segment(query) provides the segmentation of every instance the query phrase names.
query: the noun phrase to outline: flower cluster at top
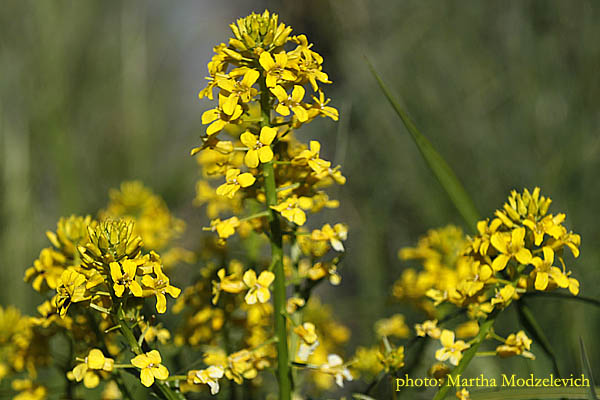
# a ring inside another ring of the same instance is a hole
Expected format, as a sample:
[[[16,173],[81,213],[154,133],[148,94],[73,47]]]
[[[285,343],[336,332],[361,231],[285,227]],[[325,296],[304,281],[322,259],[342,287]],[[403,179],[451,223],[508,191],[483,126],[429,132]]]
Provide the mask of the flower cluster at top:
[[[208,66],[208,85],[199,95],[213,100],[213,92],[217,92],[219,106],[203,113],[202,122],[208,125],[202,146],[195,148],[191,154],[199,153],[197,159],[202,167],[205,178],[223,179],[215,191],[204,179],[198,183],[196,203],[207,204],[207,213],[213,220],[210,228],[224,240],[237,232],[246,232],[250,229],[262,230],[260,220],[245,219],[234,216],[223,220],[216,217],[228,212],[241,213],[243,200],[252,199],[260,203],[266,203],[263,164],[274,164],[277,187],[277,204],[270,205],[295,229],[305,224],[307,211],[316,212],[325,207],[336,207],[338,202],[330,200],[322,189],[334,183],[343,184],[345,180],[338,166],[334,167],[331,162],[321,158],[321,144],[313,139],[308,146],[295,139],[294,130],[320,116],[338,119],[338,111],[329,106],[319,85],[329,83],[327,74],[322,71],[322,57],[312,49],[305,35],[291,36],[292,29],[279,22],[277,16],[266,11],[261,15],[253,14],[230,25],[235,36],[226,43],[214,47],[215,54]],[[328,226],[315,235],[316,241],[335,243],[338,247],[345,236],[344,228]],[[229,138],[224,138],[220,133],[226,133]],[[307,90],[314,92],[309,97]]]
[[[539,187],[532,190],[512,191],[504,206],[494,212],[494,218],[478,221],[477,234],[472,237],[465,235],[459,227],[451,226],[431,230],[420,239],[416,247],[404,248],[398,253],[402,260],[417,260],[422,269],[407,268],[393,286],[393,296],[399,300],[409,302],[425,312],[429,319],[415,325],[416,336],[439,340],[440,346],[434,356],[440,363],[434,365],[429,373],[436,378],[443,379],[451,370],[444,362],[457,366],[461,361],[464,351],[483,340],[491,339],[500,342],[494,350],[483,354],[504,357],[519,355],[531,359],[535,358],[531,351],[532,341],[522,329],[503,338],[491,328],[484,337],[477,338],[482,322],[491,319],[529,292],[547,292],[563,288],[575,296],[579,294],[579,282],[573,277],[565,262],[565,250],[578,257],[581,238],[563,225],[566,215],[549,213],[551,199],[541,195]],[[357,355],[358,364],[364,370],[373,365],[373,350],[362,349]],[[465,321],[456,326],[454,318],[462,316]],[[468,398],[467,391],[459,391],[458,398]],[[454,329],[449,329],[448,324],[455,325]]]

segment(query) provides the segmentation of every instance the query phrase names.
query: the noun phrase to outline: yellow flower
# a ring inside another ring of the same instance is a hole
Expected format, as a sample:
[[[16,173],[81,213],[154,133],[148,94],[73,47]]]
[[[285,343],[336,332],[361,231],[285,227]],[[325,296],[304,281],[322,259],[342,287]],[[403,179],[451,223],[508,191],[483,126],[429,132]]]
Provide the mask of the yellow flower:
[[[526,358],[535,359],[535,356],[530,352],[529,352],[532,340],[527,337],[524,331],[520,331],[516,334],[510,334],[503,345],[497,347],[496,351],[497,355],[503,358],[515,355],[521,355]]]
[[[156,350],[153,350],[147,353],[138,355],[131,360],[131,364],[141,369],[140,378],[143,385],[149,387],[154,383],[155,379],[164,380],[168,378],[169,372],[165,366],[161,364],[162,360],[160,353]]]
[[[415,328],[417,336],[424,337],[427,335],[434,339],[438,339],[441,334],[441,329],[437,325],[438,320],[427,320],[420,324],[415,324]]]
[[[69,307],[73,303],[89,300],[90,296],[86,294],[86,277],[73,269],[69,268],[62,273],[58,283],[57,291],[57,295],[54,299],[56,308],[58,309],[60,316],[64,318]]]
[[[384,337],[395,336],[399,338],[407,338],[409,335],[409,327],[406,325],[404,316],[400,314],[396,314],[391,317],[386,319],[382,319],[378,320],[375,324],[375,328],[376,334],[380,337]]]
[[[306,222],[306,215],[302,209],[308,210],[312,207],[312,202],[310,198],[306,197],[301,197],[299,198],[295,195],[285,200],[276,206],[271,206],[271,208],[281,213],[282,216],[291,222],[301,226]]]
[[[305,89],[301,86],[295,85],[290,96],[283,87],[278,85],[271,89],[271,92],[275,95],[279,102],[276,107],[275,111],[284,116],[290,115],[290,110],[295,114],[299,122],[306,122],[308,119],[308,112],[301,103],[305,94]]]
[[[216,232],[221,239],[225,239],[235,234],[235,230],[240,226],[240,220],[236,217],[232,217],[222,221],[218,219],[211,221],[211,227],[206,229]]]
[[[443,347],[437,350],[435,354],[436,359],[440,361],[444,361],[449,360],[451,364],[457,366],[463,356],[462,352],[470,347],[470,345],[461,340],[455,341],[455,336],[454,332],[444,329],[441,334],[440,339],[441,343]]]
[[[352,381],[353,377],[347,367],[344,365],[343,360],[339,355],[335,354],[329,354],[327,358],[327,362],[319,367],[320,372],[328,374],[334,376],[337,385],[343,388],[343,383],[344,379],[348,381]]]
[[[534,235],[534,242],[536,246],[540,245],[544,239],[544,235],[549,235],[555,239],[559,239],[563,233],[562,223],[566,218],[565,214],[562,213],[555,216],[549,215],[545,216],[542,220],[536,222],[531,216],[523,221],[523,225],[527,226],[531,230]]]
[[[83,379],[83,383],[86,388],[94,388],[98,386],[100,379],[98,375],[93,370],[110,372],[113,370],[114,360],[110,358],[105,357],[101,350],[94,348],[88,354],[85,358],[82,363],[80,363],[72,370],[73,376],[77,382],[81,382]]]
[[[456,395],[457,399],[462,400],[470,400],[470,394],[468,390],[464,388],[462,388],[462,389],[456,392]]]
[[[260,74],[257,70],[251,69],[247,69],[242,80],[238,81],[225,76],[216,76],[216,82],[218,87],[230,93],[226,99],[222,106],[222,111],[227,115],[231,115],[235,112],[240,100],[244,103],[248,102],[256,95],[258,91],[252,87],[259,78]]]
[[[190,384],[205,384],[209,385],[211,393],[213,395],[218,393],[220,389],[218,379],[222,378],[224,374],[224,369],[220,366],[209,366],[208,368],[201,370],[192,370],[188,372],[187,377],[187,382]]]
[[[293,165],[308,165],[313,171],[317,173],[321,173],[326,170],[331,166],[331,162],[321,159],[319,154],[321,147],[320,142],[312,140],[314,141],[310,141],[309,148],[304,150],[293,159],[292,162]]]
[[[233,168],[226,171],[226,182],[217,188],[216,193],[221,196],[225,196],[231,199],[240,188],[245,188],[253,185],[256,179],[252,174],[248,173],[239,173],[242,172],[238,169]]]
[[[554,260],[554,252],[551,247],[545,246],[543,249],[544,260],[538,257],[534,257],[531,262],[535,267],[534,273],[535,275],[535,289],[542,291],[548,287],[549,281],[549,276],[560,288],[567,288],[569,285],[569,278],[558,268],[553,266]]]
[[[490,238],[498,229],[502,223],[501,219],[495,218],[488,224],[488,219],[479,221],[477,224],[477,229],[479,234],[473,239],[472,244],[473,250],[478,253],[482,255],[486,255],[490,244]]]
[[[50,248],[46,248],[41,251],[38,259],[34,261],[34,265],[26,270],[24,281],[28,282],[32,281],[32,286],[36,291],[41,292],[44,282],[49,289],[56,289],[60,277],[64,269],[63,265],[67,262],[67,258],[62,254]]]
[[[246,303],[250,305],[256,304],[257,300],[261,303],[265,303],[270,300],[271,295],[268,288],[275,279],[275,275],[269,271],[264,271],[259,275],[258,280],[254,270],[249,270],[244,273],[243,281],[249,289],[245,297]]]
[[[336,286],[341,283],[341,276],[337,272],[337,266],[330,262],[317,262],[307,271],[307,275],[309,279],[316,281],[325,277],[329,277],[329,281],[332,285]]]
[[[267,163],[273,159],[273,152],[270,146],[277,134],[277,129],[265,126],[261,128],[260,136],[259,137],[247,131],[243,133],[240,137],[242,143],[249,148],[244,158],[244,161],[247,166],[251,168],[255,168],[261,163]]]
[[[219,107],[205,111],[202,115],[202,125],[210,124],[207,128],[206,134],[210,136],[221,131],[227,124],[237,123],[238,118],[242,116],[243,112],[242,105],[236,104],[232,112],[228,114],[224,111],[225,105],[229,99],[220,93],[219,95]]]
[[[515,259],[520,263],[526,265],[530,263],[532,258],[531,252],[525,247],[524,239],[526,231],[522,226],[517,228],[513,229],[511,233],[497,232],[491,236],[491,244],[501,253],[492,261],[492,267],[495,271],[499,271],[503,270],[511,259]]]
[[[516,292],[515,287],[507,283],[501,290],[496,289],[496,294],[491,300],[491,304],[494,305],[499,304],[504,305],[509,303],[512,299]]]
[[[156,309],[158,313],[166,313],[166,294],[168,293],[172,298],[177,298],[182,290],[170,285],[169,279],[163,272],[159,264],[154,264],[154,273],[157,277],[152,277],[149,275],[144,275],[142,278],[142,283],[146,288],[144,291],[144,296],[155,294],[157,300]]]
[[[405,365],[404,360],[404,347],[400,346],[396,348],[392,347],[388,347],[382,343],[381,347],[383,348],[378,351],[378,357],[386,372],[397,370],[401,368]]]
[[[216,304],[220,295],[220,292],[223,291],[230,293],[236,294],[241,292],[245,289],[245,285],[243,281],[238,278],[237,274],[232,274],[226,277],[226,272],[224,268],[222,268],[216,273],[219,278],[219,282],[212,281],[212,290],[213,298],[212,303]]]
[[[297,353],[297,357],[301,362],[306,362],[310,356],[315,350],[319,345],[318,337],[316,333],[316,329],[314,324],[310,322],[306,322],[294,328],[294,332],[304,341],[300,345]]]
[[[327,105],[332,99],[325,99],[324,93],[319,89],[319,97],[311,96],[314,102],[310,109],[308,110],[309,118],[313,118],[319,115],[324,117],[328,117],[337,122],[339,118],[339,111],[333,107]]]
[[[266,83],[267,87],[271,88],[275,87],[280,80],[287,81],[293,81],[297,78],[290,70],[286,69],[288,62],[288,55],[284,52],[275,54],[274,58],[270,53],[266,51],[260,54],[259,62],[267,74],[266,79]]]
[[[116,262],[110,262],[110,272],[113,283],[113,287],[116,296],[121,298],[126,288],[129,288],[132,294],[136,297],[142,297],[142,289],[138,282],[135,280],[138,266],[145,261],[140,259],[136,260],[129,260],[129,259],[122,261],[121,265]]]
[[[321,241],[329,241],[333,249],[339,252],[344,251],[344,247],[342,241],[347,240],[347,227],[343,224],[336,224],[333,228],[330,224],[326,224],[320,229],[313,230],[311,236],[312,240]]]
[[[292,314],[298,310],[305,306],[306,302],[303,298],[297,297],[291,297],[287,299],[286,306],[286,310],[288,314]]]

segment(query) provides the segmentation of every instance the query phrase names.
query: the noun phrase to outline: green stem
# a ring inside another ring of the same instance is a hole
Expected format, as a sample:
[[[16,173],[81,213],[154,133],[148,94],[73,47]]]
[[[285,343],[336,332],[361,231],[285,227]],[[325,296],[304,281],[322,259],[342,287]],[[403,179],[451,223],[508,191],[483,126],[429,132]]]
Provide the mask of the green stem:
[[[286,288],[283,261],[282,232],[279,218],[275,210],[270,209],[269,223],[270,227],[270,238],[273,270],[275,274],[274,291],[274,316],[275,334],[278,339],[277,344],[277,358],[278,362],[277,375],[279,386],[279,400],[290,400],[292,388],[291,369],[289,363],[286,320],[284,313],[286,302]],[[267,207],[277,205],[277,193],[273,161],[262,164]],[[270,96],[264,77],[260,78],[260,98],[262,119],[261,126],[269,126],[271,109]]]
[[[132,329],[129,324],[121,304],[120,304],[116,314],[116,321],[113,322],[117,325],[120,325],[120,331],[125,338],[131,349],[137,356],[143,353],[141,345],[136,339]],[[182,394],[174,391],[170,388],[166,382],[155,380],[154,387],[156,391],[162,394],[163,398],[167,400],[185,400]]]
[[[450,374],[454,379],[464,371],[476,354],[479,347],[486,337],[489,331],[493,325],[496,317],[489,316],[491,317],[481,324],[479,332],[470,348],[466,350],[461,360],[458,365]],[[452,386],[453,385],[445,384],[440,387],[433,400],[443,400]]]

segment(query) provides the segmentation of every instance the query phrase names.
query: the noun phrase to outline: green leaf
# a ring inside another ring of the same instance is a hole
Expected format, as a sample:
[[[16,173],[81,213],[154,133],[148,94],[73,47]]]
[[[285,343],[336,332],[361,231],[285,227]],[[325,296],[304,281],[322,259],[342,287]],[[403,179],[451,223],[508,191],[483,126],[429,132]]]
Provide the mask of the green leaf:
[[[472,400],[519,400],[542,399],[585,399],[588,393],[585,388],[562,387],[560,388],[520,388],[486,391],[471,391],[470,396]]]
[[[598,398],[595,388],[595,383],[588,356],[584,344],[582,336],[579,337],[582,362],[583,366],[590,381],[589,393],[588,394],[590,400],[597,400]]]
[[[400,118],[416,144],[427,164],[434,174],[467,224],[470,230],[475,231],[476,227],[476,223],[480,220],[480,216],[471,198],[467,193],[455,174],[444,159],[435,149],[430,142],[417,128],[406,112],[403,110],[398,101],[392,94],[368,59],[366,59],[372,73],[384,94]]]

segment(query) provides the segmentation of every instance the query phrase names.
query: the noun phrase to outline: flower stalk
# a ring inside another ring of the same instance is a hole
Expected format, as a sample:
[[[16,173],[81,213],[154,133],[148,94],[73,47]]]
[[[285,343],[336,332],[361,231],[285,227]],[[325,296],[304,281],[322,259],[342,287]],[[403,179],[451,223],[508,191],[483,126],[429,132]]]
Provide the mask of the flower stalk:
[[[283,253],[282,240],[283,236],[278,215],[275,210],[270,209],[269,221],[272,264],[275,276],[274,287],[274,320],[275,334],[277,338],[277,377],[279,385],[279,400],[291,400],[292,383],[287,336],[287,326],[285,314],[286,294],[286,286],[283,265]],[[273,161],[262,164],[264,184],[267,206],[277,206],[277,191]],[[271,102],[269,92],[267,88],[265,78],[261,76],[260,83],[261,127],[270,127]]]

